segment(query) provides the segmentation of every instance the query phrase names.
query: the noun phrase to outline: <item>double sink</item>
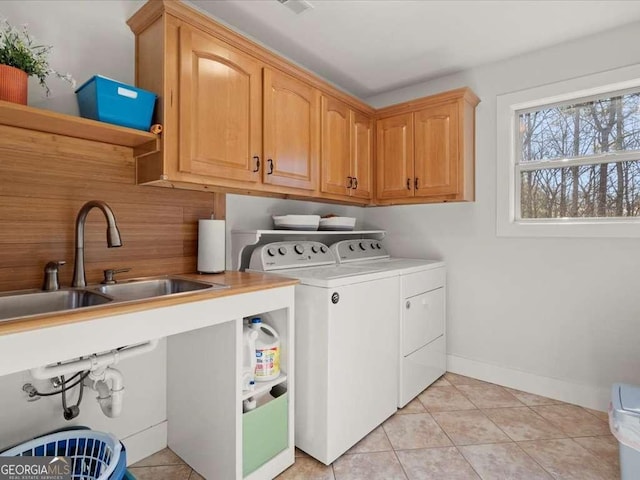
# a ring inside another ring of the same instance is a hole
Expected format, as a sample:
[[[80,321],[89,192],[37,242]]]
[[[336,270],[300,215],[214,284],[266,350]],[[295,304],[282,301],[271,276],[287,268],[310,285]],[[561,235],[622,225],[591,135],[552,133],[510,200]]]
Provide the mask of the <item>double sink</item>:
[[[49,313],[57,313],[111,303],[117,303],[168,296],[178,295],[198,291],[227,289],[228,285],[190,280],[172,276],[161,276],[125,281],[118,283],[103,285],[89,286],[85,288],[78,288],[62,289],[54,291],[28,290],[0,294],[0,322],[19,319],[23,317]]]

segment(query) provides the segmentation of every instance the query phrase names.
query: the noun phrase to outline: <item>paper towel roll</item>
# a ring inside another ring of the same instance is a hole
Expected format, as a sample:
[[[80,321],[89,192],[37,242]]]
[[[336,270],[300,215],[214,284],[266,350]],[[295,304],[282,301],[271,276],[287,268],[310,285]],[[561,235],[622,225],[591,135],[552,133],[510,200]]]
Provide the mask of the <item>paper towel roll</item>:
[[[225,262],[226,258],[225,249],[225,220],[200,219],[198,233],[198,257],[197,270],[202,273],[219,273],[225,271]]]

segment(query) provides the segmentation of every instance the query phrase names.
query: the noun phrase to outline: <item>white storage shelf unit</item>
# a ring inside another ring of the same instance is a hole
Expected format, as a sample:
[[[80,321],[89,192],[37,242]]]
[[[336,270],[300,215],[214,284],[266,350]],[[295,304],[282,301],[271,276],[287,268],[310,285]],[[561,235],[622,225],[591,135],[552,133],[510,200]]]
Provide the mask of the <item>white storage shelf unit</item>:
[[[280,354],[281,376],[268,382],[257,382],[254,392],[243,391],[241,382],[242,364],[242,318],[210,329],[196,330],[168,339],[168,386],[169,446],[202,476],[213,479],[227,479],[267,480],[275,477],[294,462],[293,335],[293,316],[290,307],[273,311],[257,312],[249,317],[260,316],[264,322],[275,328],[280,337]],[[243,413],[242,401],[252,396],[259,401],[254,410]]]
[[[247,477],[285,450],[289,444],[289,432],[293,433],[293,422],[289,421],[288,410],[291,396],[289,391],[288,372],[293,370],[289,353],[293,338],[289,341],[290,330],[287,324],[286,316],[279,312],[259,314],[264,323],[274,328],[278,333],[280,340],[280,374],[277,378],[267,381],[256,381],[254,391],[242,391],[242,401],[252,397],[256,400],[257,405],[254,409],[243,413],[243,475]]]

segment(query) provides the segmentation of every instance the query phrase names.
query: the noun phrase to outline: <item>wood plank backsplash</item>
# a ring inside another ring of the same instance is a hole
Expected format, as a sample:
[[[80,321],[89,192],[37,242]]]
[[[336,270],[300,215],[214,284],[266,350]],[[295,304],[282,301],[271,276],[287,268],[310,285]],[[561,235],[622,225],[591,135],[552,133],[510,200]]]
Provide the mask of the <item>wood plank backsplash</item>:
[[[62,286],[70,285],[73,270],[75,239],[75,218],[82,205],[89,200],[104,200],[114,212],[123,242],[123,247],[108,249],[106,243],[106,222],[100,210],[93,209],[87,219],[85,233],[85,264],[88,283],[99,283],[104,269],[131,267],[131,272],[120,274],[118,278],[130,278],[150,275],[195,272],[197,259],[197,219],[210,218],[215,206],[224,210],[224,198],[218,198],[212,193],[135,185],[133,149],[101,143],[4,126],[0,126],[0,291],[41,287],[44,265],[50,260],[67,260],[59,272]]]

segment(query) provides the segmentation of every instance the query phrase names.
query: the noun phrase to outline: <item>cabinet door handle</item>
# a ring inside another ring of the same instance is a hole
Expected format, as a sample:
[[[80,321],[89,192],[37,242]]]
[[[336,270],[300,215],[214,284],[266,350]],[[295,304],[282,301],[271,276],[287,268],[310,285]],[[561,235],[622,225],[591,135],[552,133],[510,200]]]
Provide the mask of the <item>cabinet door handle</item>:
[[[358,188],[358,181],[357,177],[354,177],[354,183],[353,188],[354,190]]]
[[[411,303],[410,301],[406,301],[405,307],[407,308],[405,309],[410,309],[411,307]]]
[[[414,186],[417,191],[419,188],[419,180],[417,176],[414,181]]]
[[[350,176],[347,177],[348,181],[347,188],[349,189],[353,188],[353,182],[354,178]]]
[[[406,186],[407,190],[410,190],[411,188],[411,179],[409,178],[407,178]]]
[[[253,171],[254,173],[259,171],[260,167],[260,160],[259,156],[254,156],[253,159],[255,160],[256,164],[255,169]]]
[[[274,168],[273,160],[272,159],[268,159],[267,161],[269,165],[269,171],[266,173],[269,175],[273,174]]]

